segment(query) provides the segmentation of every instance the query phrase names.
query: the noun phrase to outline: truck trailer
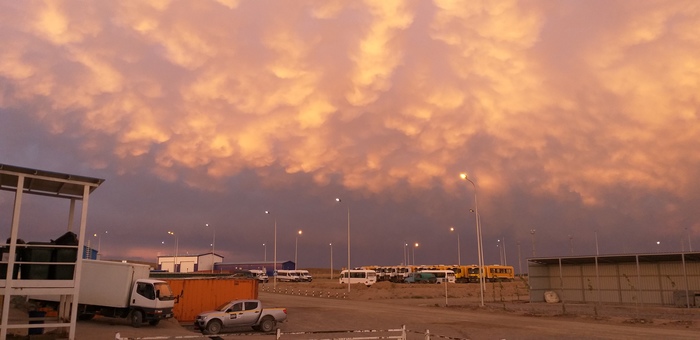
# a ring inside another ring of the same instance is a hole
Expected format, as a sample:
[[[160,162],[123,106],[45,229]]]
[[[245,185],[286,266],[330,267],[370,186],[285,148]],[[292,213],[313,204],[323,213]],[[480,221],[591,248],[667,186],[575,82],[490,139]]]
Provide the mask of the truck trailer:
[[[146,323],[155,326],[163,319],[173,318],[173,309],[176,298],[173,294],[167,282],[149,278],[150,272],[149,266],[138,264],[106,261],[88,260],[83,260],[81,274],[78,301],[78,320],[91,320],[96,314],[108,317],[129,318],[133,327],[139,327]],[[55,304],[60,300],[53,296],[34,296],[30,299],[40,301],[46,304]]]

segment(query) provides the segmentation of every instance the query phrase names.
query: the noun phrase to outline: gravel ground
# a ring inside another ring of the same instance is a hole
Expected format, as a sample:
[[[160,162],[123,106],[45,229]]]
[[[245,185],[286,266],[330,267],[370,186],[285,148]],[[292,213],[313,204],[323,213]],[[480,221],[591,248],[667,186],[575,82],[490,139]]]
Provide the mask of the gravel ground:
[[[477,284],[449,284],[445,295],[445,285],[411,285],[382,282],[368,288],[362,285],[353,285],[349,295],[346,287],[329,280],[318,280],[311,283],[278,283],[275,290],[272,283],[260,285],[260,298],[265,306],[272,307],[279,306],[288,308],[289,321],[279,326],[284,332],[349,329],[383,329],[400,327],[404,325],[415,331],[430,329],[432,333],[463,339],[584,339],[697,338],[699,309],[626,306],[615,305],[530,303],[526,285],[522,282],[487,285],[482,308]],[[82,340],[114,339],[117,332],[122,338],[137,339],[206,339],[192,329],[191,322],[181,323],[171,319],[154,327],[132,328],[125,319],[97,318],[91,321],[77,323],[76,338]],[[274,339],[274,336],[256,334],[248,336],[250,329],[229,331],[223,338],[248,339]],[[26,318],[26,312],[16,308],[10,319]],[[33,339],[56,339],[60,337],[47,334]],[[284,337],[290,339],[307,339],[312,336],[308,335]]]

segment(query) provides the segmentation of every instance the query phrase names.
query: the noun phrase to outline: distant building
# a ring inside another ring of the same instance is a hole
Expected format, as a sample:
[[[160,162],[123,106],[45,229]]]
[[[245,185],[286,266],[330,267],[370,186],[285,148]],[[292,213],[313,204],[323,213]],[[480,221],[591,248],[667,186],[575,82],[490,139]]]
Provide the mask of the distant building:
[[[216,270],[215,265],[223,261],[224,257],[214,253],[211,252],[197,255],[158,256],[158,270],[164,270],[170,272],[186,273],[193,272],[209,271]]]
[[[233,262],[225,263],[223,262],[214,264],[214,272],[233,272],[237,270],[246,270],[255,269],[267,271],[266,272],[271,278],[275,270],[291,270],[295,269],[295,264],[293,261],[279,262],[276,263],[277,267],[276,269],[273,262],[257,261],[259,262]]]

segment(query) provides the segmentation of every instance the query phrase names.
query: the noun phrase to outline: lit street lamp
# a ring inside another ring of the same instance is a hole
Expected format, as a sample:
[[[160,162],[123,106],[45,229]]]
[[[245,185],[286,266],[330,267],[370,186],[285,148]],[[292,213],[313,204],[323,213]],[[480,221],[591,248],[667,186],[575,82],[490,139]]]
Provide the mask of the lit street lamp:
[[[348,247],[347,251],[348,255],[347,257],[348,263],[347,267],[348,273],[348,291],[349,293],[351,289],[350,282],[350,273],[351,267],[350,254],[351,256],[350,249],[350,209],[348,204],[346,204],[347,206],[347,241]],[[340,198],[336,198],[336,202],[340,203],[341,199]]]
[[[267,260],[267,256],[266,258],[267,253],[266,248],[266,244],[264,243],[262,244],[264,248],[264,261],[266,264]]]
[[[296,235],[295,246],[295,270],[298,269],[298,256],[297,258],[298,252],[298,237],[302,235],[302,230],[299,230],[298,233],[297,237]]]
[[[474,202],[476,223],[477,241],[477,246],[479,266],[480,275],[480,294],[481,306],[484,307],[484,292],[485,288],[484,275],[484,260],[483,256],[482,235],[481,225],[480,220],[480,216],[478,212],[478,208],[477,191],[475,183],[470,179],[466,173],[461,173],[460,176],[463,180],[469,181],[472,185],[474,190]]]
[[[459,232],[456,232],[457,238],[458,262],[458,266],[461,266],[461,262],[460,245],[460,241]],[[455,229],[454,227],[450,227],[450,231],[453,232],[455,231]]]
[[[273,289],[276,290],[276,285],[277,277],[276,273],[277,269],[277,260],[276,255],[277,245],[276,247],[277,241],[277,227],[276,218],[272,217],[274,218],[274,235],[273,256]],[[265,214],[267,214],[271,215],[270,211],[265,211]]]

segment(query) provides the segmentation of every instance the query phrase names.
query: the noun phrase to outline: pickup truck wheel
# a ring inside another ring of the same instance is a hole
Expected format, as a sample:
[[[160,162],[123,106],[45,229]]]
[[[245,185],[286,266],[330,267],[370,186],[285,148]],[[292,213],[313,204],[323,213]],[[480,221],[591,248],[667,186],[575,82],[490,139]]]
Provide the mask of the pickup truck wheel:
[[[211,320],[206,326],[206,333],[212,335],[217,334],[221,331],[222,325],[221,321],[217,320]]]
[[[132,327],[137,328],[141,327],[141,326],[143,322],[143,314],[140,310],[135,310],[131,312],[131,316],[130,318]]]
[[[157,326],[159,324],[160,320],[161,319],[154,319],[149,321],[149,325],[153,326]]]
[[[259,327],[262,332],[272,332],[275,328],[276,323],[274,319],[268,316],[264,318],[263,319],[260,324]]]

